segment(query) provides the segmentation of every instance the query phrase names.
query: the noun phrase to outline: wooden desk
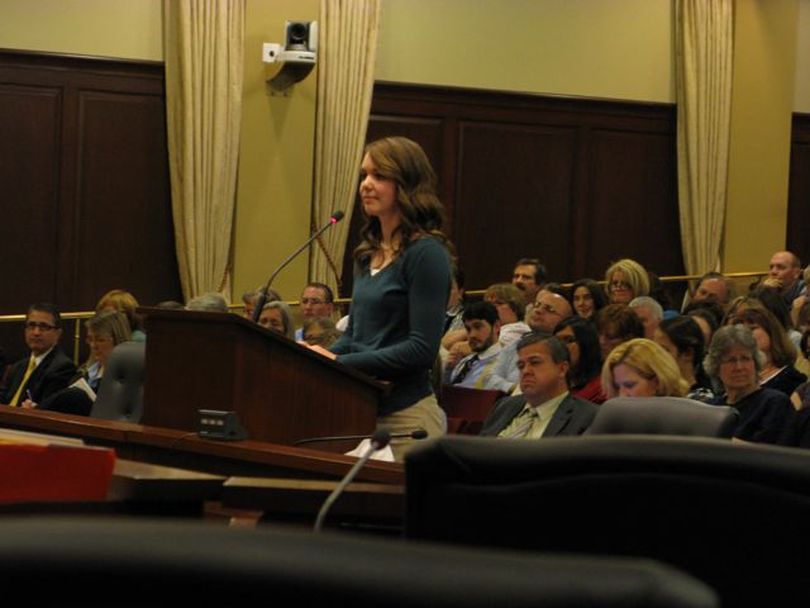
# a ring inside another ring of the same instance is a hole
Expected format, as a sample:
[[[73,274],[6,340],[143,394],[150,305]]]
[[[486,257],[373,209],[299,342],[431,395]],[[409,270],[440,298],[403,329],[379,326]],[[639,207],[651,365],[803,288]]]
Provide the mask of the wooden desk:
[[[222,504],[226,507],[264,511],[266,517],[273,520],[290,519],[301,522],[313,523],[321,506],[338,483],[333,481],[270,478],[232,477],[222,485]],[[401,529],[405,508],[405,488],[401,485],[370,483],[351,483],[330,510],[329,520],[373,522]]]
[[[176,468],[117,459],[107,498],[109,502],[119,503],[127,514],[202,516],[205,502],[219,499],[226,477]]]
[[[344,475],[356,461],[355,458],[308,448],[287,446],[258,441],[220,442],[198,438],[196,434],[178,430],[96,419],[59,413],[0,406],[0,427],[82,438],[90,445],[100,445],[114,448],[119,458],[226,476],[251,476],[338,479]],[[399,485],[404,484],[404,469],[401,464],[371,461],[359,473],[358,480]]]

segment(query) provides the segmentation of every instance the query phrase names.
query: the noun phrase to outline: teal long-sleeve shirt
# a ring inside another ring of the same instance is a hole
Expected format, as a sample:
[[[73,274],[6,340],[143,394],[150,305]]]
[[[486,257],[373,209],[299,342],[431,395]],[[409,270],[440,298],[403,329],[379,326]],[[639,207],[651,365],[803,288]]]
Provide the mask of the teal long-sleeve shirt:
[[[353,367],[378,379],[391,382],[391,391],[380,399],[379,415],[386,415],[410,406],[431,393],[430,372],[439,350],[451,282],[450,258],[446,248],[434,237],[423,237],[412,242],[396,260],[372,276],[366,264],[355,274],[349,322],[346,332],[331,348],[340,363]]]

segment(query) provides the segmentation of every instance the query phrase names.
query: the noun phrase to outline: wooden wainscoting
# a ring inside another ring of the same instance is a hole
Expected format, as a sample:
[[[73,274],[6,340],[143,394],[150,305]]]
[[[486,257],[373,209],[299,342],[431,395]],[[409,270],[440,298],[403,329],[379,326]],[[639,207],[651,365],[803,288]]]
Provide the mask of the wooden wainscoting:
[[[421,143],[438,173],[440,195],[447,208],[449,229],[470,286],[483,286],[510,278],[514,262],[521,256],[540,257],[546,264],[552,279],[563,281],[588,276],[600,279],[611,260],[631,256],[659,274],[683,274],[677,200],[675,105],[542,96],[452,88],[378,83],[375,87],[367,139],[401,134]],[[362,220],[358,212],[353,218],[350,240],[344,265],[344,294],[349,294],[351,282],[351,255]]]

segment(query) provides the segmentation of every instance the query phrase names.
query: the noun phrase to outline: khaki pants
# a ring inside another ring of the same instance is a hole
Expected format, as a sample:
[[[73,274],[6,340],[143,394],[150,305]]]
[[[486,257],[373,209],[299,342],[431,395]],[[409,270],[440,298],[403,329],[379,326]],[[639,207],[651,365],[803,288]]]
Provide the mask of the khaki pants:
[[[447,426],[445,413],[439,406],[435,396],[431,394],[408,408],[378,418],[377,428],[392,433],[408,433],[418,429],[424,429],[431,438],[445,434]],[[420,441],[409,438],[392,439],[390,444],[396,461],[401,463],[406,452]]]

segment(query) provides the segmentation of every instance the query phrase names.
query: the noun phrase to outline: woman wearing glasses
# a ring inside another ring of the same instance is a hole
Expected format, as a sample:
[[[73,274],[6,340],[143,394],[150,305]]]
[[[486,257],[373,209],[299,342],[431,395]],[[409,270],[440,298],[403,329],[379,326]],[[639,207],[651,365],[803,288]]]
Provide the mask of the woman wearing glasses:
[[[757,340],[749,328],[740,324],[723,326],[716,332],[704,361],[704,368],[722,393],[715,403],[731,405],[739,411],[740,419],[734,437],[744,441],[778,444],[784,444],[794,422],[794,409],[786,395],[778,391],[761,387],[759,383],[759,373],[766,360],[758,348]]]
[[[605,276],[608,299],[611,304],[627,304],[636,297],[649,295],[650,285],[648,273],[638,262],[626,258],[613,263],[607,270]]]

